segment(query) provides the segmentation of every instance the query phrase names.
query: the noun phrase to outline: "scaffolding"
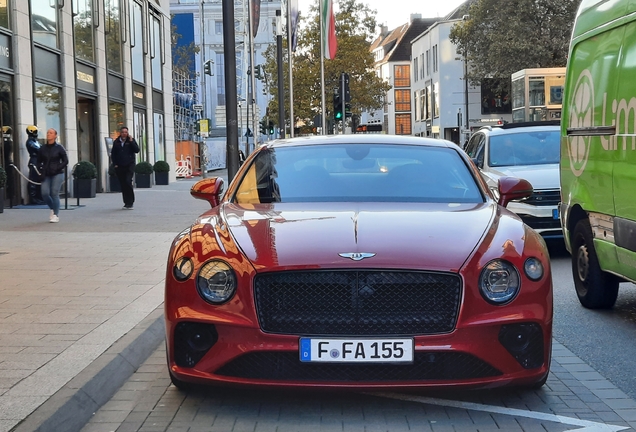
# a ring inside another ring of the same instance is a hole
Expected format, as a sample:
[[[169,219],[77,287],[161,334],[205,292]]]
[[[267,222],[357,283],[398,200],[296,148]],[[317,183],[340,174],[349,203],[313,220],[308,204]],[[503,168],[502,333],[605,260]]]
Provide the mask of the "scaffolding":
[[[199,97],[197,90],[198,81],[195,74],[188,71],[183,71],[175,68],[173,71],[173,100],[174,112],[175,150],[177,170],[176,168],[177,177],[188,177],[192,176],[194,171],[200,169],[196,125],[198,114],[194,107],[200,104]]]

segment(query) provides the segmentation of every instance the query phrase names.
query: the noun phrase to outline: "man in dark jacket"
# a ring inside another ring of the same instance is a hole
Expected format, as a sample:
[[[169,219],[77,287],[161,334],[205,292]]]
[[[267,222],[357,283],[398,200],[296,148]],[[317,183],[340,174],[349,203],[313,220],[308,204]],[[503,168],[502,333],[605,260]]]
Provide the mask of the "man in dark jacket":
[[[127,126],[120,129],[120,136],[114,141],[111,154],[114,167],[121,186],[122,193],[124,204],[124,209],[133,209],[134,200],[135,200],[133,185],[132,181],[134,173],[134,168],[136,164],[136,154],[139,153],[140,149],[134,138],[130,137]]]

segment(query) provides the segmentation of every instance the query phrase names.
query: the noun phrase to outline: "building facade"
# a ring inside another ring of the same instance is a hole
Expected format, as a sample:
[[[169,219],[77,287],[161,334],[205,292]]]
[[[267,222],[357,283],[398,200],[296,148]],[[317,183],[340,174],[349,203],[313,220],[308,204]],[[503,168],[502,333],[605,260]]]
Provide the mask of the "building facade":
[[[28,174],[28,153],[25,146],[27,125],[36,125],[39,130],[39,141],[44,143],[47,129],[53,128],[58,131],[58,140],[67,150],[69,157],[69,172],[77,161],[91,161],[98,169],[97,191],[106,191],[108,182],[109,153],[105,138],[116,138],[122,126],[129,127],[130,134],[136,138],[141,148],[138,161],[166,160],[174,168],[174,154],[169,4],[167,0],[0,0],[0,120],[5,132],[3,143],[11,145],[12,150],[4,162],[8,175],[15,175],[15,187],[8,193],[7,200],[14,204],[28,201],[27,182],[8,165],[11,161],[24,175]]]
[[[411,41],[411,58],[414,107],[414,116],[413,135],[446,139],[462,145],[468,139],[473,131],[484,126],[512,121],[512,109],[511,100],[508,93],[494,90],[497,86],[494,80],[484,79],[480,85],[472,86],[466,82],[465,73],[468,66],[449,37],[451,29],[460,19],[439,20]]]
[[[223,13],[221,0],[170,0],[170,10],[173,15],[173,22],[181,44],[194,43],[200,50],[193,59],[192,64],[193,72],[200,78],[197,91],[199,101],[203,106],[202,117],[211,120],[210,136],[225,137],[226,119],[225,64],[223,33]],[[234,0],[234,4],[236,64],[239,125],[239,137],[245,140],[248,127],[253,134],[259,132],[253,130],[254,120],[258,121],[265,115],[270,96],[266,86],[271,85],[271,77],[263,77],[260,67],[256,72],[255,88],[252,92],[250,81],[250,62],[249,13],[247,0]],[[265,52],[268,47],[276,43],[276,10],[281,10],[281,2],[277,0],[260,0],[258,10],[258,17],[254,18],[256,35],[253,40],[254,50],[254,65],[265,65]],[[211,74],[205,74],[205,65],[210,62]],[[255,100],[255,105],[248,102]]]

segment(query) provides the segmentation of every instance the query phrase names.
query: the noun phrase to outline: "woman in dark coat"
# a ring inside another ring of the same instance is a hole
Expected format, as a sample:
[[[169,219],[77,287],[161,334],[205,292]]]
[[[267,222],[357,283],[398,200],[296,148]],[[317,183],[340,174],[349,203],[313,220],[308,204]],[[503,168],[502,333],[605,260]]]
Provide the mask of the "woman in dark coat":
[[[68,159],[67,154],[63,146],[57,143],[57,131],[51,128],[47,132],[47,137],[46,144],[41,147],[38,153],[38,158],[37,162],[39,170],[43,177],[41,185],[42,198],[51,210],[49,220],[52,224],[59,222],[59,215],[60,203],[59,194],[61,186],[64,180],[64,171],[68,164]]]

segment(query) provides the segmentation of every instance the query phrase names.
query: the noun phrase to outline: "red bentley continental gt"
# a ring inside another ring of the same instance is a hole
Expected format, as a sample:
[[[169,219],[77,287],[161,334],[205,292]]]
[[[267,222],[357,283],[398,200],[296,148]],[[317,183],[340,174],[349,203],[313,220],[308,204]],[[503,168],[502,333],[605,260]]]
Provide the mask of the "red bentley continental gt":
[[[532,186],[525,180],[508,177],[500,178],[496,202],[471,160],[453,143],[441,140],[383,135],[342,135],[281,140],[265,144],[249,156],[225,192],[221,178],[202,179],[191,188],[192,196],[210,201],[212,208],[176,237],[171,247],[167,266],[165,308],[168,364],[171,380],[178,388],[193,383],[375,388],[390,387],[495,387],[507,385],[543,386],[550,366],[552,319],[552,287],[549,257],[543,239],[505,207],[508,202],[531,196]]]

